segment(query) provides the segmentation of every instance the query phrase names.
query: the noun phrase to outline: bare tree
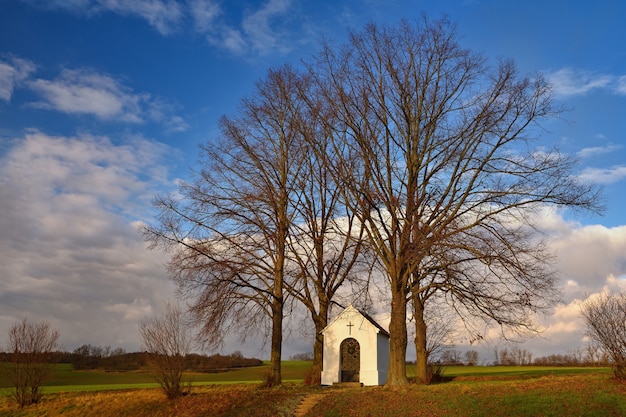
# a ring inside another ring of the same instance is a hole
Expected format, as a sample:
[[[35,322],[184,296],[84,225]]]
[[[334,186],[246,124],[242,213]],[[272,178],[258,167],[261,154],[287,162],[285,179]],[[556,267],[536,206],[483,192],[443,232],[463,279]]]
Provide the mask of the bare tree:
[[[350,285],[349,289],[351,301],[356,304],[361,300],[367,301],[368,280],[372,266],[372,257],[367,254],[363,245],[363,227],[356,219],[354,213],[348,210],[343,200],[343,195],[329,169],[340,157],[333,148],[331,138],[332,132],[327,129],[328,119],[333,116],[329,104],[316,96],[307,76],[301,76],[298,100],[305,104],[297,107],[301,110],[297,126],[303,140],[303,159],[297,182],[298,194],[297,200],[293,202],[296,217],[289,240],[289,256],[295,266],[292,272],[295,279],[286,281],[289,293],[306,307],[314,324],[315,334],[313,349],[313,382],[319,383],[323,359],[323,336],[321,332],[327,325],[331,306],[338,291],[346,284]]]
[[[585,347],[585,360],[589,365],[597,366],[601,364],[602,354],[602,349],[600,345],[596,342],[592,340],[592,341],[588,343]]]
[[[612,294],[604,293],[596,297],[590,298],[582,305],[581,312],[586,324],[589,337],[605,351],[608,353],[613,363],[614,375],[620,379],[626,379],[626,295],[622,294]]]
[[[427,325],[427,350],[428,358],[435,357],[441,353],[445,349],[451,348],[454,339],[457,335],[456,329],[458,325],[457,319],[453,312],[445,305],[432,303],[428,308],[430,313],[426,315]]]
[[[462,353],[457,349],[451,347],[442,351],[439,357],[440,362],[446,365],[457,365],[461,363]]]
[[[171,304],[167,304],[163,315],[142,321],[140,325],[140,332],[145,350],[148,354],[148,360],[157,373],[155,377],[168,399],[174,399],[188,393],[189,387],[183,380],[183,372],[185,368],[185,358],[191,352],[192,336],[181,309]]]
[[[368,245],[375,252],[388,277],[391,299],[389,385],[406,385],[407,312],[410,304],[414,321],[418,381],[428,382],[428,362],[426,306],[441,297],[464,318],[481,317],[506,329],[532,329],[531,314],[545,310],[556,298],[554,271],[550,268],[550,255],[533,227],[534,214],[547,205],[599,210],[597,190],[580,183],[572,173],[576,162],[555,150],[541,150],[533,146],[531,134],[538,132],[535,126],[559,112],[551,100],[550,88],[542,76],[520,77],[512,61],[502,61],[490,68],[484,58],[459,46],[454,26],[446,20],[431,21],[426,18],[414,25],[404,22],[396,27],[367,26],[363,32],[351,33],[349,43],[337,51],[327,44],[311,68],[328,100],[335,103],[335,140],[338,149],[345,149],[349,164],[335,164],[333,171],[359,221],[365,225]]]
[[[469,350],[465,352],[465,361],[466,365],[470,366],[474,366],[478,365],[479,358],[479,354],[478,351],[474,350]]]
[[[218,345],[227,333],[236,331],[243,335],[263,328],[263,323],[270,322],[271,344],[271,372],[266,383],[271,386],[281,383],[281,353],[283,320],[286,295],[284,291],[287,261],[287,243],[294,215],[291,204],[297,191],[297,180],[302,158],[301,139],[295,124],[299,122],[296,96],[298,77],[289,67],[270,70],[267,77],[258,83],[256,93],[250,98],[242,100],[237,117],[222,117],[221,134],[217,141],[208,143],[202,148],[205,167],[192,183],[184,183],[179,189],[180,197],[157,198],[156,205],[160,212],[159,226],[145,228],[145,237],[156,247],[161,247],[174,253],[169,265],[170,275],[178,285],[182,295],[192,300],[191,311],[201,325],[201,335],[208,345]]]
[[[21,408],[38,402],[41,396],[40,389],[46,380],[52,375],[54,368],[52,361],[53,356],[58,348],[57,342],[59,337],[58,331],[51,329],[49,323],[45,322],[34,323],[24,319],[16,323],[10,328],[8,337],[7,352],[10,360],[0,368],[11,385],[11,396]]]

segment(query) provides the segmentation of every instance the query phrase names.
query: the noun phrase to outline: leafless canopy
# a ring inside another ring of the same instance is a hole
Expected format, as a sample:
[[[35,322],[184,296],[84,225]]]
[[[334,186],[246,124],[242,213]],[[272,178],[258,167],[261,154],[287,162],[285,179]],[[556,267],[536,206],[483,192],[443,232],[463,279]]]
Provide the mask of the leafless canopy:
[[[180,189],[182,198],[167,197],[157,199],[156,204],[161,213],[158,227],[147,228],[145,235],[153,244],[172,251],[174,256],[169,264],[171,276],[178,283],[183,296],[193,301],[191,309],[201,326],[201,335],[209,346],[219,345],[225,334],[236,330],[243,335],[263,328],[264,323],[270,322],[272,375],[270,385],[281,384],[280,365],[287,243],[294,215],[291,203],[295,197],[301,158],[301,141],[297,126],[300,121],[299,101],[294,98],[298,91],[298,77],[289,67],[269,71],[267,78],[259,82],[255,94],[243,101],[236,117],[222,117],[221,134],[217,141],[207,143],[202,149],[204,167],[193,182],[183,184]]]
[[[367,239],[388,273],[391,295],[391,359],[388,383],[406,384],[403,365],[406,348],[405,312],[410,299],[417,328],[418,375],[426,376],[426,325],[423,317],[425,305],[432,297],[443,297],[464,315],[477,315],[510,327],[529,326],[530,313],[549,307],[555,298],[554,276],[545,247],[533,228],[533,216],[545,205],[586,209],[598,209],[598,191],[579,182],[572,174],[575,161],[555,150],[538,149],[531,137],[539,132],[541,122],[559,113],[552,100],[549,86],[542,76],[521,77],[512,61],[500,61],[494,68],[487,65],[486,59],[459,46],[454,26],[447,20],[432,21],[426,18],[414,25],[404,22],[394,28],[369,24],[363,32],[352,33],[348,44],[340,49],[324,48],[311,69],[327,99],[335,104],[336,147],[348,156],[350,163],[334,165],[334,172],[355,212],[366,227]]]
[[[368,251],[387,274],[391,316],[388,384],[406,384],[407,312],[414,318],[418,379],[427,382],[427,322],[427,305],[444,302],[463,319],[474,316],[510,329],[532,328],[531,315],[549,308],[557,297],[550,253],[534,227],[537,214],[547,206],[599,210],[598,190],[579,182],[573,174],[576,161],[554,149],[538,148],[533,138],[541,132],[541,122],[559,114],[543,76],[521,77],[512,61],[501,60],[495,66],[458,44],[454,26],[445,19],[434,21],[425,18],[414,24],[403,22],[393,27],[367,26],[363,32],[351,32],[349,42],[339,49],[326,43],[304,76],[287,67],[270,71],[251,98],[243,100],[237,117],[222,119],[220,139],[203,147],[204,168],[193,182],[181,185],[180,196],[157,199],[160,226],[146,228],[146,236],[153,244],[173,251],[170,272],[183,294],[193,300],[192,310],[202,323],[205,340],[215,345],[232,326],[258,330],[261,317],[271,320],[273,381],[280,382],[280,349],[285,300],[291,294],[308,306],[314,320],[323,316],[323,305]]]
[[[192,338],[189,327],[185,322],[182,310],[175,305],[167,304],[163,316],[157,316],[141,322],[140,329],[145,351],[148,353],[150,362],[154,368],[156,373],[155,377],[169,399],[178,398],[187,392],[183,379],[183,372],[185,368],[185,358],[191,351]]]
[[[605,293],[595,298],[591,298],[585,302],[581,309],[582,315],[586,323],[588,334],[594,342],[598,344],[611,358],[613,362],[615,376],[621,379],[626,379],[626,295],[622,294],[611,294]]]
[[[52,329],[48,322],[30,322],[26,318],[12,325],[9,331],[7,349],[10,356],[10,362],[3,364],[1,370],[11,385],[11,397],[22,407],[38,402],[41,396],[40,388],[43,384],[52,374],[54,370],[54,365],[51,361],[54,354],[58,348],[57,342],[59,337],[58,331]]]

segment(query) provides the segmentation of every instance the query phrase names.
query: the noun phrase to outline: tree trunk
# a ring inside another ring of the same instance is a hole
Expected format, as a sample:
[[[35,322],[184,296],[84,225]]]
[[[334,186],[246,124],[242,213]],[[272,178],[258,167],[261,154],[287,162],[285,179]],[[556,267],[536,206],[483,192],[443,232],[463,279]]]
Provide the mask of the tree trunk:
[[[406,324],[406,311],[407,305],[404,290],[392,288],[392,293],[391,316],[389,328],[390,338],[390,348],[389,365],[386,384],[391,386],[408,385],[408,380],[406,374],[407,325]]]
[[[421,301],[416,297],[414,297],[413,302],[414,309],[415,331],[416,365],[416,382],[419,383],[426,384],[430,383],[430,379],[428,369],[427,333],[427,326],[424,317],[424,307]]]
[[[281,385],[282,383],[281,367],[282,345],[282,332],[283,310],[283,301],[281,297],[274,300],[272,307],[272,335],[271,344],[270,367],[270,374],[266,384],[268,387]]]
[[[317,316],[317,319],[314,321],[316,334],[313,349],[313,356],[312,377],[310,383],[312,385],[317,385],[321,384],[321,373],[323,369],[323,336],[321,332],[326,325],[322,320],[321,316]]]
[[[321,373],[323,369],[323,343],[324,339],[321,331],[328,325],[328,308],[327,303],[323,303],[320,297],[320,303],[319,314],[312,314],[316,332],[313,349],[313,355],[312,380],[309,382],[313,385],[317,385],[321,384]]]

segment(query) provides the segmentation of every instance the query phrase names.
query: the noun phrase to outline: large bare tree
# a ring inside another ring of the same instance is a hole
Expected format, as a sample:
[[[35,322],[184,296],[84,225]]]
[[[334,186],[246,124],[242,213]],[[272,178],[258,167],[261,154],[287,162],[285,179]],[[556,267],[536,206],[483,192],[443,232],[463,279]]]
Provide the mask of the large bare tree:
[[[358,219],[365,225],[368,245],[376,253],[388,278],[391,299],[389,385],[406,385],[407,313],[412,314],[415,324],[418,381],[428,382],[428,363],[426,305],[436,298],[443,298],[464,317],[478,316],[508,328],[531,327],[531,314],[549,307],[555,299],[555,278],[546,249],[533,228],[533,214],[545,205],[597,209],[597,191],[580,183],[572,173],[575,161],[556,151],[537,148],[531,138],[540,122],[559,113],[550,96],[550,87],[541,76],[521,77],[511,61],[502,61],[490,67],[484,58],[459,46],[454,26],[444,19],[435,21],[425,18],[415,24],[404,22],[394,27],[367,26],[364,31],[351,33],[349,43],[338,49],[326,45],[311,68],[330,103],[335,103],[335,141],[352,162],[333,166],[335,175]]]
[[[323,354],[323,336],[321,332],[327,325],[331,307],[340,289],[344,288],[351,302],[359,304],[367,301],[368,282],[372,265],[372,257],[367,255],[363,242],[363,227],[343,201],[344,196],[330,171],[331,167],[339,161],[346,162],[336,151],[332,143],[333,131],[328,129],[329,119],[333,117],[332,105],[316,95],[308,76],[300,75],[299,99],[303,105],[297,106],[301,111],[298,131],[302,138],[304,157],[297,181],[298,195],[293,205],[297,217],[290,235],[289,255],[293,265],[293,279],[288,281],[288,291],[305,306],[313,322],[315,333],[313,348],[313,381],[319,382],[322,370]]]
[[[222,117],[220,138],[202,147],[204,167],[193,182],[181,185],[178,196],[158,198],[155,203],[160,212],[159,225],[145,228],[145,236],[152,244],[169,250],[173,255],[168,269],[184,296],[192,301],[191,310],[201,326],[201,334],[208,344],[218,345],[226,334],[234,331],[244,335],[263,328],[262,324],[268,322],[271,336],[271,370],[266,383],[273,386],[281,383],[281,352],[287,258],[287,243],[294,215],[291,203],[297,190],[298,173],[302,158],[301,139],[294,124],[299,122],[297,104],[293,97],[298,94],[298,76],[287,66],[269,72],[266,78],[258,82],[255,94],[243,100],[236,117]]]

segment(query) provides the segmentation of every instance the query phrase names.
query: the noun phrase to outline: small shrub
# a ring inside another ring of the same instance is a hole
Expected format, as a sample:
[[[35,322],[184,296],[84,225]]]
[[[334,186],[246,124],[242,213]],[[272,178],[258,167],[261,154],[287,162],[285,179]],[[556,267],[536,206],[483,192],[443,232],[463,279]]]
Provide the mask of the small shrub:
[[[314,366],[305,371],[304,376],[304,384],[310,386],[317,385],[321,385],[321,371],[318,366]]]
[[[7,346],[9,354],[7,362],[3,364],[0,370],[11,386],[10,395],[20,408],[37,403],[41,397],[41,387],[54,371],[54,366],[51,362],[54,358],[54,352],[58,346],[57,342],[59,333],[51,328],[47,322],[34,323],[24,319],[11,326],[9,333],[9,340]]]
[[[271,369],[266,369],[260,372],[262,373],[260,374],[262,382],[261,384],[261,388],[272,388],[278,385],[276,382],[276,379],[274,374]]]
[[[433,363],[428,365],[428,373],[429,383],[434,382],[443,382],[446,380],[443,374],[445,367],[443,364],[439,363]]]

